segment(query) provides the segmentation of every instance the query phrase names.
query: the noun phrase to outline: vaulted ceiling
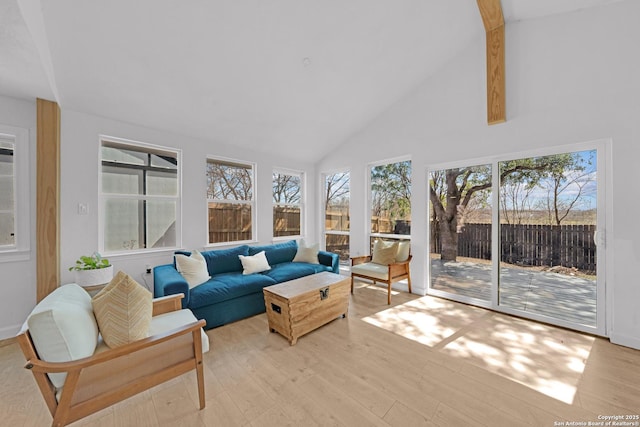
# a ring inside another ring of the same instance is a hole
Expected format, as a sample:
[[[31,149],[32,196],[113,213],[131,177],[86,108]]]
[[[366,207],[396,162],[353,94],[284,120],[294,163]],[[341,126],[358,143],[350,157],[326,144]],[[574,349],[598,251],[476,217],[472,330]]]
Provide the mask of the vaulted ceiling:
[[[199,0],[184,2],[169,0],[50,1],[34,0],[0,0],[0,94],[20,98],[43,98],[57,101],[62,107],[221,143],[281,152],[294,159],[315,162],[417,86],[474,39],[485,35],[475,0],[279,0],[271,1]],[[621,0],[501,0],[506,23],[577,10]]]

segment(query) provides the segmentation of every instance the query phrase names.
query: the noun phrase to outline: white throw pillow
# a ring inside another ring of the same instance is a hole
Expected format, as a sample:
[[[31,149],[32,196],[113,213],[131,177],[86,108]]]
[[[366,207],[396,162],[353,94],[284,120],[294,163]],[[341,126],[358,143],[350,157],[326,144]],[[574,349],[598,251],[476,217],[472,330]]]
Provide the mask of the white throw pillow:
[[[187,256],[183,254],[176,254],[175,257],[177,270],[180,272],[187,282],[190,289],[203,283],[209,280],[210,276],[208,272],[206,261],[200,252],[195,249],[191,254],[191,256]]]
[[[266,271],[271,269],[266,257],[265,251],[262,251],[252,256],[239,255],[239,257],[243,267],[243,275],[246,275]]]
[[[301,262],[315,264],[319,264],[318,256],[319,248],[319,244],[307,245],[305,241],[301,240],[295,256],[292,262]]]

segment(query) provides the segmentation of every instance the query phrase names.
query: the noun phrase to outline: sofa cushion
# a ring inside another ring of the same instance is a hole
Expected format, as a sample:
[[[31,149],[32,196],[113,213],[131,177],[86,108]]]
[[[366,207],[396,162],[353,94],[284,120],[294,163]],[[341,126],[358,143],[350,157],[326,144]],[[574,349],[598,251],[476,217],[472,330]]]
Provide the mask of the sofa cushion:
[[[262,274],[271,278],[277,283],[280,283],[306,276],[316,273],[318,268],[324,272],[327,267],[319,264],[299,263],[294,263],[291,262],[287,263],[272,265],[272,269]]]
[[[189,285],[190,289],[210,279],[210,275],[209,275],[206,261],[200,252],[194,249],[190,256],[176,253],[175,256],[176,267],[178,271],[185,279]]]
[[[249,246],[245,245],[242,245],[234,248],[206,251],[202,252],[203,257],[205,258],[210,276],[223,273],[232,272],[242,272],[243,268],[238,255],[249,256]]]
[[[197,308],[206,306],[242,296],[253,293],[261,292],[263,287],[272,285],[277,283],[273,279],[262,274],[243,275],[241,271],[237,272],[225,273],[214,276],[212,279],[197,287],[193,288],[191,292],[189,308]]]
[[[295,240],[292,240],[287,242],[269,245],[253,246],[249,247],[249,255],[254,255],[262,251],[265,252],[269,265],[273,266],[273,265],[292,261],[296,255],[298,246]]]
[[[251,274],[258,273],[269,270],[270,266],[265,255],[265,251],[261,251],[256,254],[251,256],[247,256],[239,255],[243,268],[243,275],[247,275]]]
[[[151,293],[127,274],[120,271],[109,284],[92,299],[93,310],[102,336],[106,344],[112,349],[147,337],[149,332],[149,326],[151,322],[153,306]]]
[[[23,330],[28,328],[35,347],[41,359],[50,362],[65,362],[88,357],[94,354],[98,341],[98,328],[93,312],[90,295],[82,288],[76,284],[67,284],[56,289],[38,303],[26,320]],[[48,374],[51,381],[56,388],[63,387],[66,373]]]

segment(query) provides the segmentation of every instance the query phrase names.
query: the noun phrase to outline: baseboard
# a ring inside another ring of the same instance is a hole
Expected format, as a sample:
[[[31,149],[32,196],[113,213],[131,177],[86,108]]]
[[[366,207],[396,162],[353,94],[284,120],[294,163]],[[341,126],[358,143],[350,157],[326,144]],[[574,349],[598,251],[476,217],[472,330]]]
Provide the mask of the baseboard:
[[[16,325],[0,328],[0,340],[3,340],[15,337],[18,333],[20,330],[22,325],[18,324],[20,325]]]
[[[640,350],[640,338],[628,336],[623,334],[612,333],[609,338],[612,343],[615,344]]]

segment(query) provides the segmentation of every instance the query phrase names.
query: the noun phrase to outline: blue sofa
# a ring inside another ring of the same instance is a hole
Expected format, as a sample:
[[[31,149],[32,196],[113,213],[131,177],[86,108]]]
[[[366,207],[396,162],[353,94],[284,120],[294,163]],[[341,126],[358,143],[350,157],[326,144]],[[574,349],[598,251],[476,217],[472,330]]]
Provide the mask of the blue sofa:
[[[208,329],[226,324],[241,319],[266,312],[262,288],[268,286],[324,271],[328,271],[339,274],[339,258],[337,254],[319,250],[318,256],[319,264],[292,262],[296,254],[298,246],[296,240],[283,243],[257,246],[242,245],[231,249],[203,251],[202,254],[206,261],[210,280],[191,289],[182,275],[176,270],[175,263],[157,266],[153,269],[154,277],[154,296],[159,297],[180,293],[186,294],[182,301],[183,308],[189,308],[197,318],[206,320]],[[264,250],[271,269],[265,272],[243,275],[243,269],[239,255],[250,256],[256,254]],[[178,251],[176,253],[190,255],[190,252]]]

